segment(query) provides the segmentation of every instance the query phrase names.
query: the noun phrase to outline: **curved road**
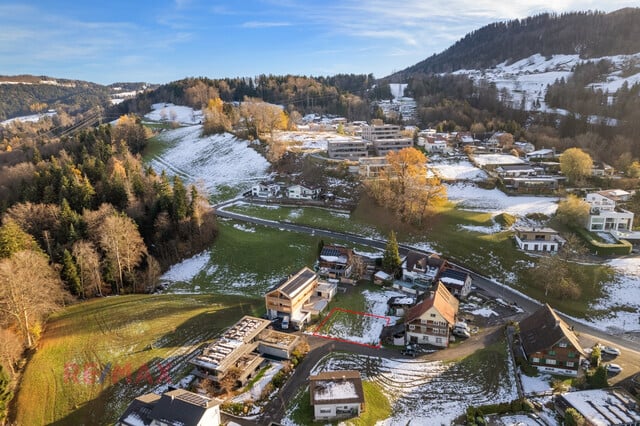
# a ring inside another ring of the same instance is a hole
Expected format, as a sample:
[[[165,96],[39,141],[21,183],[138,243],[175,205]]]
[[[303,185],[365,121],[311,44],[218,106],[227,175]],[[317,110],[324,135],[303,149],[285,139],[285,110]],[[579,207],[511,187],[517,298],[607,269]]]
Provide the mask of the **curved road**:
[[[354,234],[334,231],[286,222],[268,220],[231,212],[224,210],[223,208],[243,199],[237,197],[214,206],[217,216],[280,229],[294,232],[298,232],[340,240],[384,250],[387,241],[364,237]],[[452,265],[471,274],[475,286],[494,298],[499,297],[508,302],[512,302],[516,304],[527,312],[533,312],[540,307],[541,303],[507,286],[500,284],[465,267],[450,261]],[[598,340],[616,344],[625,349],[640,352],[640,341],[621,338],[620,336],[609,334],[588,324],[581,322],[562,313],[557,313],[578,332],[589,334]],[[411,250],[429,253],[403,244],[399,244],[400,253],[405,253]]]

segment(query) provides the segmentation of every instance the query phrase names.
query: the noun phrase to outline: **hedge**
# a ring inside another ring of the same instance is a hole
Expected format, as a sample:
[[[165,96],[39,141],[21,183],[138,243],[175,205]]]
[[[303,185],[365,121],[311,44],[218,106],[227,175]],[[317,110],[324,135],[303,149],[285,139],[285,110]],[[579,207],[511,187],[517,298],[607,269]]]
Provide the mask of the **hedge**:
[[[616,255],[626,255],[630,253],[633,247],[632,244],[625,240],[620,240],[620,242],[616,244],[603,243],[594,239],[594,238],[590,232],[583,228],[573,227],[573,231],[579,236],[590,246],[590,250],[596,254],[601,256]]]
[[[502,414],[523,412],[523,411],[527,412],[531,409],[529,404],[523,399],[517,399],[510,402],[506,402],[475,407],[471,406],[467,408],[466,413],[467,425],[481,425],[485,424],[483,416],[490,414]]]

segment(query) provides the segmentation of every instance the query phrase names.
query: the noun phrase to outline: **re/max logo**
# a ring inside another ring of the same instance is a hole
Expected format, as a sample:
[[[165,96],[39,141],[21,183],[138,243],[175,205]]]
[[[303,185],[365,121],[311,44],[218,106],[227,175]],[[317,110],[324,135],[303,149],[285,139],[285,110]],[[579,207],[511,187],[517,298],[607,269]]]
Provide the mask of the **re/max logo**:
[[[170,370],[171,364],[167,363],[160,363],[151,368],[145,364],[141,365],[134,373],[130,363],[124,364],[114,364],[110,362],[103,366],[97,363],[90,362],[84,363],[67,362],[64,367],[64,383],[84,384],[88,385],[109,383],[113,384],[122,381],[139,384],[145,383],[150,385],[157,384],[167,384],[171,383]]]

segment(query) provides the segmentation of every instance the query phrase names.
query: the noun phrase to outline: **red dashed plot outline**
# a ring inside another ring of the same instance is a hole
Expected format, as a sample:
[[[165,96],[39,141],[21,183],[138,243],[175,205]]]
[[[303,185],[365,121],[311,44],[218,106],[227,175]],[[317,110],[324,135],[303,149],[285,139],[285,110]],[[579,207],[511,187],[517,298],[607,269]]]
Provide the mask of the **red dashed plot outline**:
[[[387,316],[382,316],[364,312],[360,312],[337,307],[332,309],[322,322],[317,326],[312,335],[318,337],[357,345],[376,349],[380,349],[382,346],[379,340],[378,345],[367,344],[350,340],[326,335],[322,334],[319,334],[319,330],[321,330],[334,313],[338,312],[342,312],[355,315],[371,317],[379,319],[384,319],[386,322],[386,326],[389,326],[391,318]]]

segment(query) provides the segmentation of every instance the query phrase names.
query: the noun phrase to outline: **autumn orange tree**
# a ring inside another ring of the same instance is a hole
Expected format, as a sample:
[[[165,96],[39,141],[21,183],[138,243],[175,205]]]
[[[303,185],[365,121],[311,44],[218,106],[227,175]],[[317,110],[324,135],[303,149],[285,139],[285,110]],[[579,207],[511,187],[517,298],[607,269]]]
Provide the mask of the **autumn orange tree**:
[[[427,215],[431,208],[442,204],[447,200],[446,189],[437,177],[427,175],[427,157],[420,151],[414,148],[405,148],[399,151],[391,151],[386,155],[387,165],[377,177],[368,180],[364,183],[369,192],[378,203],[398,213],[402,220],[414,222],[420,224]]]

